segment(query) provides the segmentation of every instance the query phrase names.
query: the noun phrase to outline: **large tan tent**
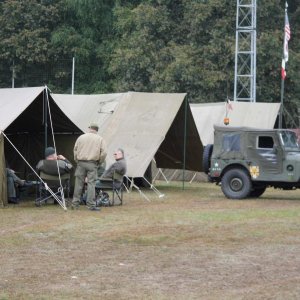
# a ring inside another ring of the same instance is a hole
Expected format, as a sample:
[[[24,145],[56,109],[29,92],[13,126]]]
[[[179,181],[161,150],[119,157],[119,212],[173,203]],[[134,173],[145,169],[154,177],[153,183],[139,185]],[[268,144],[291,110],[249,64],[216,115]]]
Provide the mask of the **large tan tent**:
[[[55,94],[50,94],[56,103],[69,119],[73,121],[84,133],[91,122],[95,122],[99,125],[101,132],[105,123],[113,114],[117,107],[119,103],[126,95],[126,93],[116,93],[112,94],[83,95]]]
[[[128,166],[127,177],[143,177],[154,156],[159,167],[178,169],[183,168],[191,170],[201,170],[202,166],[201,160],[202,150],[202,146],[189,106],[184,103],[185,94],[151,93],[147,93],[127,92],[129,93],[102,95],[73,95],[52,94],[54,100],[61,109],[81,130],[85,131],[91,121],[96,121],[100,126],[100,134],[106,139],[108,147],[107,165],[113,162],[113,153],[116,148],[120,147],[125,150]],[[186,119],[186,132],[184,132],[185,124]]]
[[[276,120],[280,107],[280,103],[267,103],[231,102],[232,109],[227,110],[230,123],[228,126],[242,126],[256,128],[270,129],[274,128]],[[226,103],[222,102],[216,102],[218,103],[191,104],[191,110],[203,145],[213,144],[214,131],[213,126],[216,125],[224,125],[223,121],[226,114]]]

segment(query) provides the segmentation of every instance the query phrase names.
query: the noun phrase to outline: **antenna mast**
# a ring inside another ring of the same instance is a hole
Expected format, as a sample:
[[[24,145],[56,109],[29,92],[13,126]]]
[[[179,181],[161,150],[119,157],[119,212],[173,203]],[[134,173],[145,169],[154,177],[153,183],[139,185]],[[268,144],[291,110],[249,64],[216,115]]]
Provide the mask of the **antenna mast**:
[[[234,91],[234,101],[241,101],[256,102],[256,0],[237,0],[236,34],[235,64]]]

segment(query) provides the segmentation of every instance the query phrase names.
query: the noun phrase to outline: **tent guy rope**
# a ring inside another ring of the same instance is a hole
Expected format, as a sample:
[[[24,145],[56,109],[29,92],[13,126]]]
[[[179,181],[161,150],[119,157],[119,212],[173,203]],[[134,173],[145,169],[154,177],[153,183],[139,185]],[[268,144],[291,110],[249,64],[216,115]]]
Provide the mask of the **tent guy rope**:
[[[34,169],[20,152],[6,135],[3,130],[0,129],[0,134],[4,134],[3,135],[6,139],[16,151],[33,172],[39,179],[44,185],[46,189],[53,197],[66,212],[67,209],[65,203],[65,201],[63,201],[57,197],[55,193],[48,187],[47,182],[46,184]]]
[[[48,91],[48,87],[46,85],[45,87],[46,97],[47,105],[49,116],[50,123],[51,127],[51,132],[52,136],[53,144],[55,151],[55,153],[57,153],[56,149],[56,145],[54,135],[53,125],[52,118],[49,101]],[[59,192],[60,190],[61,198],[63,203],[63,207],[66,207],[65,201],[64,192],[62,185],[61,176],[58,163],[58,160],[56,160],[57,172],[58,172],[60,187]]]

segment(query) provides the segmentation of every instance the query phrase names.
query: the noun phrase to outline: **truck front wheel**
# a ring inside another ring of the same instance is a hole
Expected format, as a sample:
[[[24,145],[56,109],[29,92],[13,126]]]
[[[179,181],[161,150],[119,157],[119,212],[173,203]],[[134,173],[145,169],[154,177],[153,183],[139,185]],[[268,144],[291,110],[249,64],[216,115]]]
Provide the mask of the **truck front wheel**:
[[[249,196],[250,193],[252,188],[252,183],[250,178],[248,174],[245,170],[236,168],[237,169],[231,169],[229,170],[223,175],[221,183],[221,187],[224,194],[227,198],[234,199],[243,199]]]

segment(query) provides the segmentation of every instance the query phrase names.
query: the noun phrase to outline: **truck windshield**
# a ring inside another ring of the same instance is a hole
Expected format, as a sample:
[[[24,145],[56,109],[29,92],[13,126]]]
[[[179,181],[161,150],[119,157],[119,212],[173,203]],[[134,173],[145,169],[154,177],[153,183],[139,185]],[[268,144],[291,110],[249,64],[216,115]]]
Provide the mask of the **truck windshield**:
[[[283,145],[286,150],[295,151],[300,151],[299,145],[297,141],[297,137],[295,133],[291,131],[281,131],[280,134],[281,141]]]

